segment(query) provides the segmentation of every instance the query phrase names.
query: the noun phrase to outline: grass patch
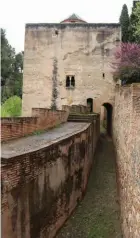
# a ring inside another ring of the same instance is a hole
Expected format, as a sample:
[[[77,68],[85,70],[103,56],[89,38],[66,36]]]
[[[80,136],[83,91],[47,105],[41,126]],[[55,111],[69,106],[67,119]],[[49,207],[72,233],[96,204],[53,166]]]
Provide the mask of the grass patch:
[[[36,130],[38,131],[34,131],[31,135],[39,135],[47,131],[48,130]]]
[[[35,135],[39,135],[47,132],[51,130],[52,129],[59,128],[62,124],[63,123],[59,124],[58,124],[53,127],[51,127],[47,129],[37,130],[29,134],[24,135],[24,137],[32,136]]]
[[[104,211],[102,215],[100,214],[96,217],[96,221],[95,222],[90,230],[88,237],[89,238],[113,238],[110,236],[112,233],[112,236],[114,232],[113,221],[112,223],[113,216],[112,218],[110,214],[108,214],[107,208],[106,211]]]
[[[73,113],[75,112],[71,113],[70,111],[70,115],[88,115],[89,116],[93,115],[97,115],[97,113]]]
[[[13,96],[11,97],[4,102],[1,107],[1,117],[17,117],[21,116],[22,102],[21,98],[20,98],[17,96]]]
[[[115,169],[115,152],[113,148],[113,143],[105,138],[103,139],[101,138],[96,149],[94,157],[94,161],[90,175],[86,192],[84,199],[82,200],[80,204],[61,230],[56,238],[113,238],[121,238],[122,236],[120,226],[119,215],[120,213],[118,205],[116,202],[117,198],[116,176]]]
[[[101,133],[105,134],[106,132],[106,130],[103,125],[100,124],[100,133]]]

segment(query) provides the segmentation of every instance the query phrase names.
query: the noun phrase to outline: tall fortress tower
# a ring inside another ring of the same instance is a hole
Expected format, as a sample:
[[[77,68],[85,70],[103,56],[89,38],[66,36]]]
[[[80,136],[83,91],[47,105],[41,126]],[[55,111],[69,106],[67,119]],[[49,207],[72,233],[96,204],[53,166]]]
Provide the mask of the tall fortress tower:
[[[23,104],[22,106],[23,116],[30,116],[33,107],[62,109],[62,105],[87,105],[87,103],[92,104],[92,111],[99,112],[102,104],[107,103],[113,104],[114,98],[114,90],[115,84],[112,77],[110,64],[114,49],[120,41],[121,35],[120,25],[116,23],[88,23],[73,13],[71,16],[60,23],[50,23],[26,24],[25,35],[24,64],[23,89]]]

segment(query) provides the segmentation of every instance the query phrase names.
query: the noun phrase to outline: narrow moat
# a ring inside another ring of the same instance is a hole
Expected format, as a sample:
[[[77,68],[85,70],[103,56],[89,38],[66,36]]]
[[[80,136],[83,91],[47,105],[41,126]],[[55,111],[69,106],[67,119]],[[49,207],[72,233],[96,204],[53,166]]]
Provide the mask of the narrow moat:
[[[116,177],[115,158],[115,154],[113,144],[110,138],[102,138],[101,136],[95,153],[93,166],[89,180],[86,195],[72,215],[70,219],[68,219],[64,226],[57,235],[56,238],[120,238],[122,237],[120,225],[120,212],[119,208],[117,190]]]

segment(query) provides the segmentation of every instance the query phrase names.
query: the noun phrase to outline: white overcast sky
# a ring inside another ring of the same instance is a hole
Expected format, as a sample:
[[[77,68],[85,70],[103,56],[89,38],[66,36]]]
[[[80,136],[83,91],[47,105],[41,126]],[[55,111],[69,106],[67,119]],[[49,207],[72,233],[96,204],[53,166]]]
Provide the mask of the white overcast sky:
[[[114,23],[118,21],[123,4],[127,4],[129,12],[131,12],[132,4],[133,0],[48,0],[2,0],[1,2],[0,25],[0,27],[5,29],[7,33],[7,37],[11,45],[15,48],[17,52],[24,50],[24,41],[25,23],[58,23],[73,13],[75,13],[88,22],[93,23]]]

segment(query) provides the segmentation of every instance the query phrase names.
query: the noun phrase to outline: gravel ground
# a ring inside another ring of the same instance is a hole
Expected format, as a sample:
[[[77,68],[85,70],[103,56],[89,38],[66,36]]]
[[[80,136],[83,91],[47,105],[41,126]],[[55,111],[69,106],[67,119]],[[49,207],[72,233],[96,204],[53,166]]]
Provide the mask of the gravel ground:
[[[106,138],[101,138],[98,145],[94,158],[94,162],[89,181],[88,185],[87,192],[83,200],[72,215],[65,224],[56,237],[57,238],[123,238],[121,233],[119,215],[120,215],[118,202],[116,182],[115,165],[115,155],[113,146],[112,141]]]

